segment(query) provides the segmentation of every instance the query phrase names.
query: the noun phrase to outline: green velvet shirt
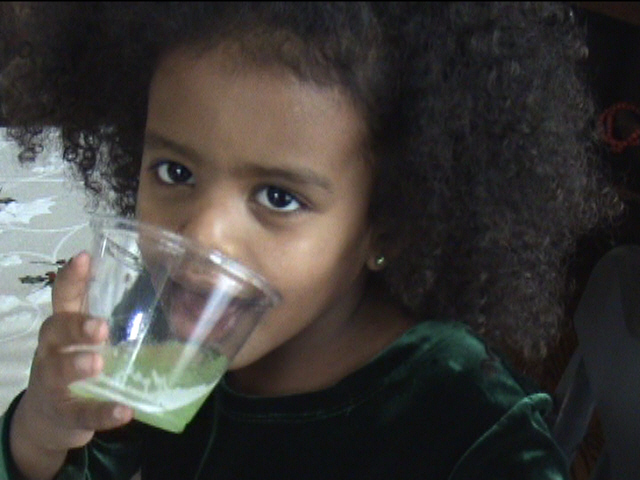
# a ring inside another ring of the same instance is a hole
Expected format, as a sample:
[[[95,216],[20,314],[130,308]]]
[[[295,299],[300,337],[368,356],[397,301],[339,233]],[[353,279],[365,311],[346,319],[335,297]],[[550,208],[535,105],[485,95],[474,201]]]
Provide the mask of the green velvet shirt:
[[[476,480],[493,479],[544,480],[569,479],[566,461],[551,436],[543,417],[553,405],[549,396],[526,389],[491,351],[465,327],[458,323],[427,321],[409,330],[368,364],[330,388],[321,391],[275,398],[245,396],[231,390],[223,380],[182,434],[171,434],[134,422],[119,430],[100,433],[84,448],[72,451],[57,479],[101,479],[128,480],[141,468],[142,479],[164,480],[321,479],[325,480],[382,479]],[[0,479],[19,479],[8,450],[8,426],[15,402],[3,418]]]

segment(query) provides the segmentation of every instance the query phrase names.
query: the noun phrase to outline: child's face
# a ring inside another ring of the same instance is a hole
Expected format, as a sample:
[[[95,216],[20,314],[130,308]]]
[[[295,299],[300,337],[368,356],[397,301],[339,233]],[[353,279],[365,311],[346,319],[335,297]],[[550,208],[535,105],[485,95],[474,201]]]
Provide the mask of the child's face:
[[[292,361],[328,347],[351,317],[362,294],[367,262],[373,257],[372,233],[367,216],[372,182],[372,167],[362,156],[366,133],[363,119],[343,93],[302,82],[281,70],[258,68],[232,69],[224,54],[215,51],[196,57],[174,52],[162,62],[151,85],[145,143],[136,211],[139,219],[169,228],[236,259],[263,275],[282,296],[283,302],[266,317],[234,361],[232,369],[244,367],[271,353]]]

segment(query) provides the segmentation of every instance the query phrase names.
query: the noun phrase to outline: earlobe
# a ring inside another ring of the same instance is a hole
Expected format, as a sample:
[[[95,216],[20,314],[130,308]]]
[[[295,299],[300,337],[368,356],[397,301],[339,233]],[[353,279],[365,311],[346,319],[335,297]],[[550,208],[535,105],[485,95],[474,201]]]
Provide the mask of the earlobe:
[[[383,269],[386,265],[386,259],[384,255],[381,254],[377,254],[379,255],[372,256],[368,259],[367,264],[368,268],[373,271],[378,271]]]
[[[390,246],[386,238],[387,236],[385,233],[384,229],[378,228],[374,228],[371,233],[367,262],[366,263],[368,270],[375,272],[384,269],[388,263],[388,256],[382,253],[383,250],[387,250]]]

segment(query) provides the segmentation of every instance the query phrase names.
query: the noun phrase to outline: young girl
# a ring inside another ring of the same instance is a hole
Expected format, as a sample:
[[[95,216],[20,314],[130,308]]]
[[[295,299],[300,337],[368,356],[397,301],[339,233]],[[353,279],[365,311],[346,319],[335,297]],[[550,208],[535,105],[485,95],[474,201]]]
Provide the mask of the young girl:
[[[565,266],[576,237],[614,208],[592,170],[588,130],[591,108],[576,70],[585,53],[581,34],[566,6],[552,4],[454,3],[42,3],[27,6],[21,31],[30,42],[31,56],[13,61],[3,74],[4,111],[26,159],[34,155],[48,126],[62,129],[65,159],[79,168],[89,189],[102,195],[121,212],[173,230],[237,259],[263,275],[279,291],[283,299],[255,331],[226,376],[182,435],[173,435],[132,421],[132,411],[125,406],[74,399],[66,388],[71,381],[99,373],[103,360],[95,353],[60,353],[69,343],[100,343],[108,334],[106,324],[78,313],[90,258],[80,253],[59,273],[53,293],[53,315],[43,324],[28,386],[5,413],[2,426],[2,478],[129,478],[138,471],[147,479],[303,478],[308,479],[568,479],[565,462],[542,419],[552,405],[549,396],[528,389],[483,342],[533,363],[540,360],[561,316]]]

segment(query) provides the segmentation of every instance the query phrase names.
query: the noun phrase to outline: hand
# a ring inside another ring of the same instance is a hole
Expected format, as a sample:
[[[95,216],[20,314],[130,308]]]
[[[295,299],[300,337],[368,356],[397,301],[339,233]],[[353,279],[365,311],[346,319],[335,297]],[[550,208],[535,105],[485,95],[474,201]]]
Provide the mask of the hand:
[[[88,254],[81,253],[65,266],[56,277],[53,288],[53,314],[42,324],[27,389],[17,408],[12,421],[10,437],[11,451],[17,465],[28,478],[51,478],[61,466],[69,449],[80,447],[89,442],[95,431],[115,428],[124,425],[132,419],[133,413],[130,408],[113,403],[75,398],[68,390],[68,385],[76,380],[99,374],[104,363],[99,353],[71,348],[80,345],[99,345],[108,338],[108,326],[104,320],[89,318],[81,312],[82,305],[89,273],[90,259]]]

